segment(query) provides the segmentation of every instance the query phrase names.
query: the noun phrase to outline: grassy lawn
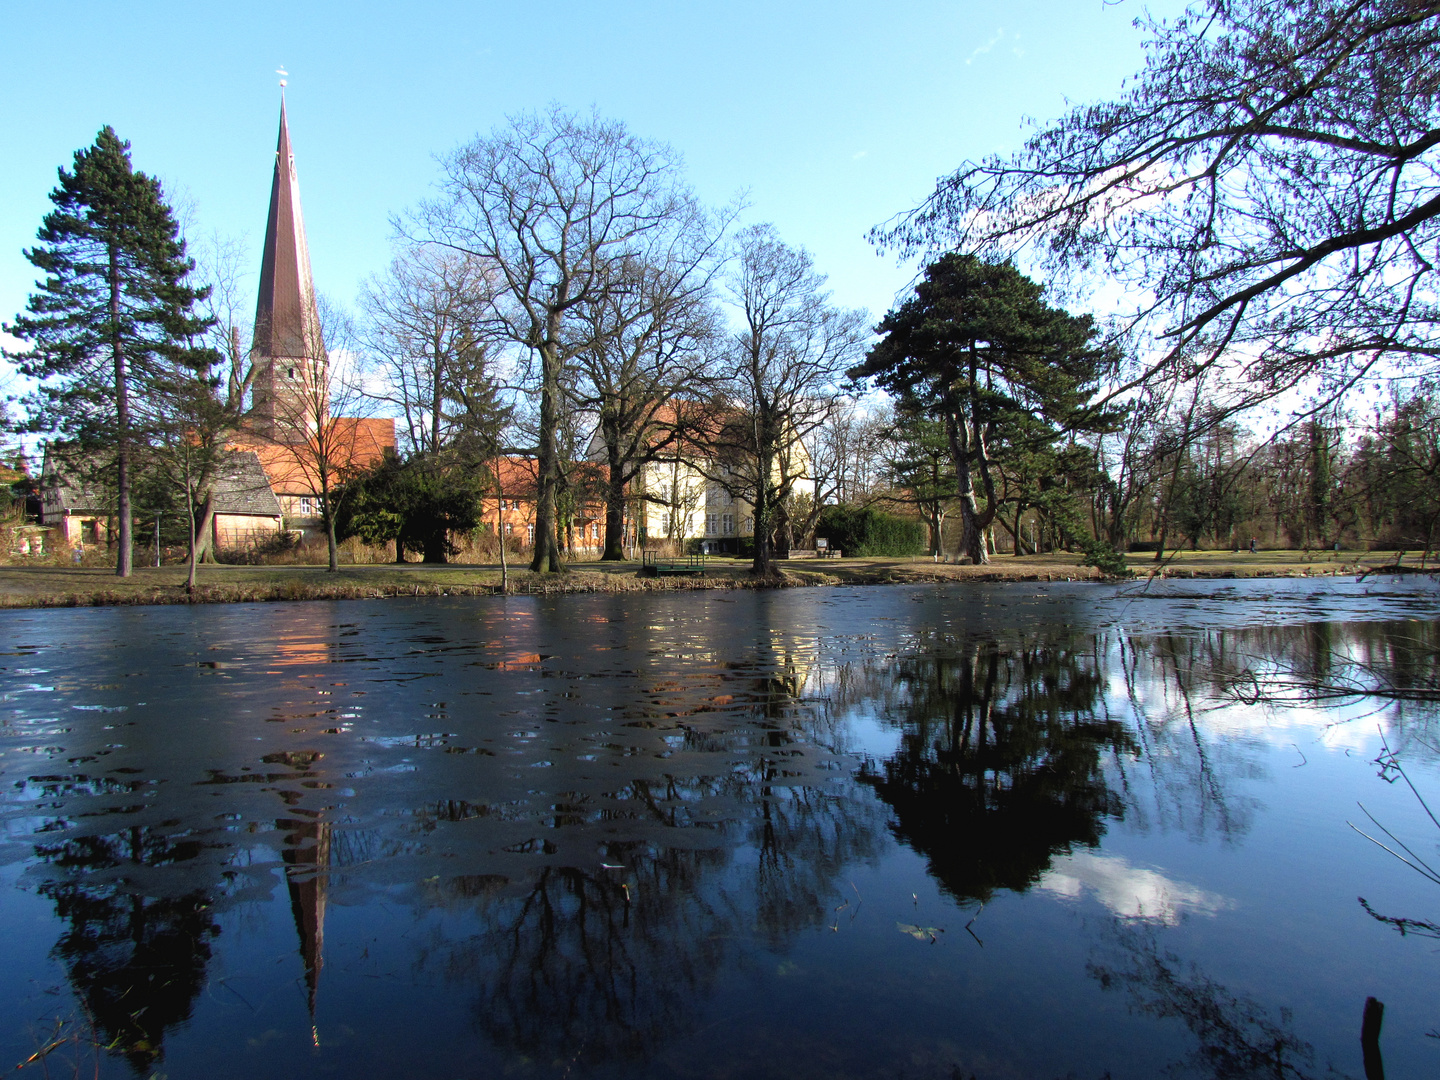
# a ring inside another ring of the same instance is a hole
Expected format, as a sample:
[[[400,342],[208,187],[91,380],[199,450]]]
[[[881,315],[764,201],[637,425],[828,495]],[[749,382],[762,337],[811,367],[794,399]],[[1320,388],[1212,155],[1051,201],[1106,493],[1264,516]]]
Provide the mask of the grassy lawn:
[[[291,599],[490,593],[498,591],[501,578],[499,564],[475,565],[345,565],[332,575],[322,566],[203,566],[198,599],[209,602]],[[928,557],[801,560],[781,564],[788,582],[795,585],[868,584],[962,580],[1059,580],[1096,578],[1095,570],[1078,566],[1076,555],[1059,554],[1036,556],[999,556],[986,566],[937,565]],[[0,566],[0,607],[184,602],[184,566],[140,567],[129,580],[117,579],[110,569],[42,566]],[[1165,561],[1164,573],[1178,577],[1240,577],[1348,574],[1395,562],[1394,552],[1309,552],[1275,550],[1254,554],[1219,551],[1183,552]],[[638,562],[578,562],[564,575],[532,575],[522,567],[509,572],[512,592],[604,592],[660,589],[748,587],[751,583],[748,561],[712,556],[704,578],[642,579]],[[1138,553],[1127,558],[1136,575],[1147,576],[1158,568],[1151,555]],[[1405,565],[1418,567],[1418,557],[1410,557]]]

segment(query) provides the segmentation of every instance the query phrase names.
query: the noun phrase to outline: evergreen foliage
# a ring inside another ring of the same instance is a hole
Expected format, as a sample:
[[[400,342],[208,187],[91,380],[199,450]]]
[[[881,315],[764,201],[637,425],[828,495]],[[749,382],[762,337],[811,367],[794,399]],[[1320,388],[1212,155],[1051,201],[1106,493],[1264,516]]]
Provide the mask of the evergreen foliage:
[[[894,491],[893,498],[913,503],[929,525],[931,538],[930,555],[942,556],[942,537],[949,504],[956,496],[956,480],[943,424],[915,411],[914,404],[897,409],[894,423],[887,433],[888,452],[885,458],[886,479]]]
[[[1097,342],[1097,330],[1090,316],[1074,316],[1045,302],[1042,287],[1006,263],[987,263],[973,256],[950,254],[929,265],[913,297],[887,315],[878,328],[885,337],[850,374],[855,378],[868,378],[898,399],[907,413],[927,416],[943,425],[956,480],[956,492],[962,519],[961,553],[977,563],[988,561],[984,537],[1006,497],[997,484],[1000,466],[1032,474],[1031,488],[1038,492],[1042,478],[1060,470],[1054,457],[1065,434],[1113,428],[1120,413],[1089,406],[1101,377],[1118,359],[1113,350]]]
[[[152,434],[138,400],[181,391],[189,373],[206,369],[213,359],[209,351],[193,345],[211,323],[191,310],[209,291],[193,287],[188,278],[194,266],[158,181],[132,168],[128,147],[109,126],[100,131],[93,146],[75,152],[73,170],[59,169],[59,183],[50,196],[55,209],[45,216],[38,234],[39,244],[25,255],[45,275],[29,299],[26,312],[7,329],[30,344],[30,351],[7,354],[24,374],[42,383],[28,399],[27,430],[52,433],[77,444],[82,451],[103,451],[115,465],[119,537],[116,574],[127,576],[132,562],[131,468],[135,447]]]
[[[873,556],[891,556],[898,557],[922,554],[926,549],[926,529],[922,522],[877,510],[872,507],[832,505],[822,509],[816,534],[827,539],[831,547],[843,551],[846,556],[860,557]]]
[[[471,531],[479,526],[486,477],[477,472],[444,467],[433,455],[418,454],[405,461],[391,450],[373,469],[349,482],[348,498],[343,502],[336,532],[343,538],[353,535],[370,544],[396,543],[396,562],[403,562],[406,552],[421,554],[425,563],[443,563],[456,551],[450,539],[452,533]]]

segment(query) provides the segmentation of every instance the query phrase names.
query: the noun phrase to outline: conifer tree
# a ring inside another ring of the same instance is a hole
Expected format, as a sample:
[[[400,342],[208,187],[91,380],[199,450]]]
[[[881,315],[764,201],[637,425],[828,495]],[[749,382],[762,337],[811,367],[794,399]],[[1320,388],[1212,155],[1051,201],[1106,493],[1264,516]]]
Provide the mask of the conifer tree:
[[[45,276],[9,330],[32,346],[28,352],[8,354],[24,374],[41,381],[40,389],[28,398],[28,430],[53,433],[74,443],[78,454],[112,463],[118,520],[117,576],[129,576],[132,566],[132,472],[136,446],[148,436],[133,404],[137,396],[172,389],[175,370],[206,368],[209,353],[191,345],[208,327],[208,320],[194,314],[191,307],[208,292],[194,288],[187,279],[194,266],[157,180],[133,169],[127,144],[108,126],[100,131],[93,146],[75,152],[73,171],[59,169],[59,186],[49,195],[55,209],[45,216],[37,236],[39,244],[24,254]]]
[[[883,337],[862,364],[850,370],[852,378],[867,378],[899,399],[905,410],[943,423],[951,457],[962,524],[960,554],[975,563],[989,562],[984,538],[1002,502],[996,483],[999,464],[1050,450],[1066,432],[1106,430],[1118,420],[1119,410],[1094,408],[1089,404],[1102,376],[1118,359],[1113,350],[1097,340],[1099,334],[1090,316],[1073,316],[1044,302],[1043,288],[1006,263],[987,263],[971,255],[950,254],[929,265],[912,298],[888,314],[878,328]]]

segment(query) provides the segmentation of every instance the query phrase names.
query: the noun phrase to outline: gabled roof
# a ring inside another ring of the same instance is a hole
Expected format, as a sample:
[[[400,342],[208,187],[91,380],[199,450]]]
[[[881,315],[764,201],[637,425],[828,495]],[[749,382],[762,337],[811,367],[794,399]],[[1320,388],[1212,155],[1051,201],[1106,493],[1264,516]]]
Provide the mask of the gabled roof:
[[[308,444],[290,445],[269,441],[253,436],[244,436],[231,443],[233,449],[248,451],[256,454],[275,494],[308,495],[318,492],[318,479],[315,467],[316,455],[313,446]],[[327,421],[327,441],[335,456],[345,459],[333,463],[333,468],[339,473],[371,467],[382,459],[387,449],[393,450],[396,445],[393,419],[334,417]]]
[[[236,451],[228,457],[217,478],[215,490],[215,513],[273,517],[282,517],[280,504],[267,478],[258,454],[250,451]]]
[[[532,500],[537,498],[539,467],[538,458],[519,456],[506,456],[486,462],[485,467],[499,482],[505,499],[519,499]],[[606,474],[598,463],[584,461],[571,461],[562,465],[573,489],[587,489],[598,490],[603,486]],[[495,497],[493,484],[486,497]]]
[[[538,462],[536,458],[506,456],[487,463],[506,499],[517,498],[532,499],[536,498],[538,483]]]
[[[714,440],[725,424],[727,416],[742,414],[711,402],[681,398],[674,398],[654,408],[647,423],[651,438],[649,443],[652,447],[664,441],[678,429],[679,437],[669,444],[666,454],[683,457],[707,456],[706,443]],[[587,446],[587,453],[593,460],[603,460],[606,447],[598,421]]]
[[[282,97],[279,133],[263,256],[252,348],[261,356],[321,359],[324,351],[303,220],[298,182],[288,129],[284,102]]]
[[[113,485],[113,458],[99,453],[85,454],[70,448],[50,446],[46,450],[41,482],[42,504],[46,512],[63,513],[72,511],[99,514],[112,512],[115,504]],[[227,456],[217,473],[214,508],[216,513],[255,516],[281,517],[281,509],[267,479],[259,457],[253,452],[239,451]]]
[[[97,512],[104,512],[115,504],[111,484],[106,482],[105,472],[114,465],[98,455],[87,455],[71,449],[47,444],[42,469],[41,485],[42,508],[44,512],[65,512],[71,510]]]

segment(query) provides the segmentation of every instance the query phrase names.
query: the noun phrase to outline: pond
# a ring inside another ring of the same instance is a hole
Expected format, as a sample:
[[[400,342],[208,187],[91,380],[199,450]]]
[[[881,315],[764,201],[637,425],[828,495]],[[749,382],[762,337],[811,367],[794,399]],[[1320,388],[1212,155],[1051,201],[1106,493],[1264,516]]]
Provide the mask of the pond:
[[[0,1066],[53,1076],[294,1077],[1128,1077],[1361,1076],[1360,1016],[1367,996],[1385,1003],[1381,1048],[1390,1077],[1440,1075],[1440,887],[1360,833],[1439,866],[1440,755],[1435,707],[1440,603],[1433,585],[1376,580],[948,586],[32,611],[0,613],[0,787],[5,825],[0,863]]]

